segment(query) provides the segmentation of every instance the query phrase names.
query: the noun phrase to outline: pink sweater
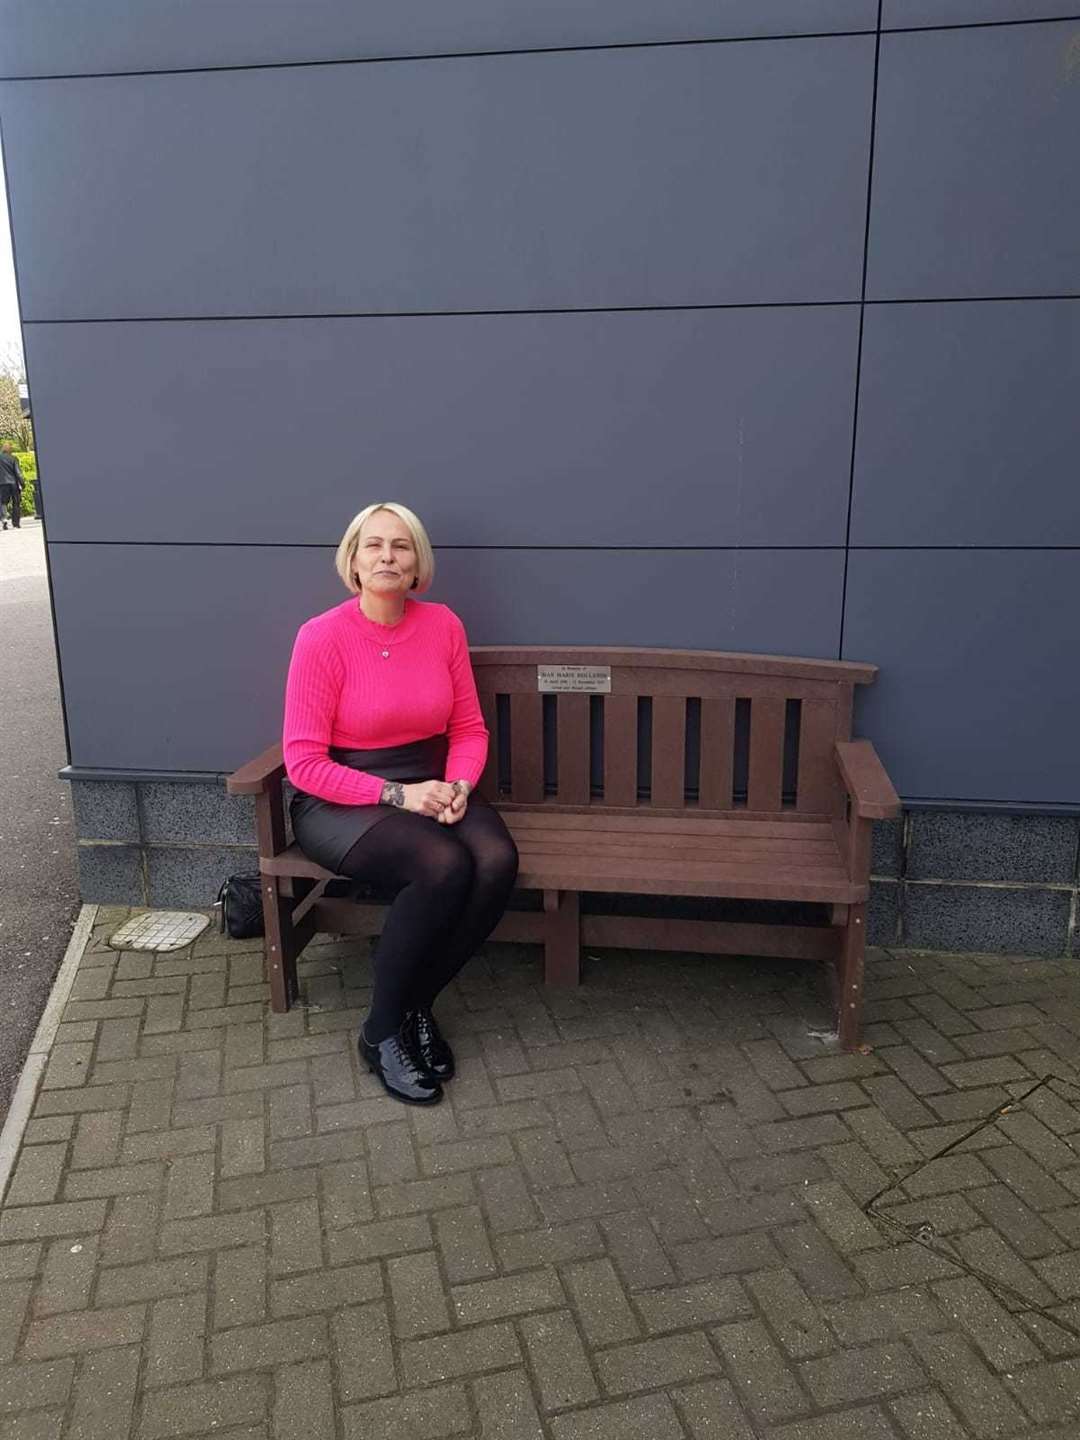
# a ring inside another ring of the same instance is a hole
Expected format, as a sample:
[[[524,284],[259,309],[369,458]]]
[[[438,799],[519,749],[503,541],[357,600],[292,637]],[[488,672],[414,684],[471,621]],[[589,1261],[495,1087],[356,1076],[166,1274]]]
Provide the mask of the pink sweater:
[[[478,780],[486,762],[488,734],[479,705],[465,631],[460,619],[445,605],[408,599],[402,621],[390,628],[365,618],[354,596],[306,622],[297,633],[286,688],[283,746],[287,776],[298,789],[326,800],[346,804],[378,804],[384,780],[373,774],[338,764],[328,756],[328,748],[367,749],[397,746],[446,733],[450,743],[445,776],[429,778]]]

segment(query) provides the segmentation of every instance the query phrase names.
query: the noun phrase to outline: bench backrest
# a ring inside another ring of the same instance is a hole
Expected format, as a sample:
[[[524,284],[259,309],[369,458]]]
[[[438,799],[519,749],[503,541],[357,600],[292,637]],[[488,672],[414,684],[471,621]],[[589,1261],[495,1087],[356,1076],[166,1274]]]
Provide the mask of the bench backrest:
[[[648,807],[653,813],[677,813],[689,809],[716,816],[754,813],[798,820],[831,813],[838,788],[833,745],[851,737],[854,686],[873,681],[877,667],[855,663],[731,653],[625,648],[563,647],[473,647],[471,653],[483,711],[492,739],[480,793],[504,806],[524,805],[604,812]]]

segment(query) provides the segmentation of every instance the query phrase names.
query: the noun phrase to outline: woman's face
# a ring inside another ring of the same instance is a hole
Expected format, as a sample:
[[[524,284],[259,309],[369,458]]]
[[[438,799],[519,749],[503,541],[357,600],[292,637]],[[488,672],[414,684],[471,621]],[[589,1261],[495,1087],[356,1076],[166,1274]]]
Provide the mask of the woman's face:
[[[395,594],[408,592],[417,573],[418,559],[408,528],[394,512],[380,510],[369,516],[362,527],[354,561],[355,575],[362,589],[371,594],[389,597]]]

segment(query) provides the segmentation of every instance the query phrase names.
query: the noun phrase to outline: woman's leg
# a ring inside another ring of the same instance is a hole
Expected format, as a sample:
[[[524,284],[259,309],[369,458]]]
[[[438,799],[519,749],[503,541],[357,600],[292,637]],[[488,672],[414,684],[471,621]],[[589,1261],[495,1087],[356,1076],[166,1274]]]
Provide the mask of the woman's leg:
[[[472,798],[462,820],[446,830],[472,858],[472,880],[468,896],[453,928],[444,934],[432,949],[428,964],[417,971],[411,1002],[415,1008],[431,1008],[435,998],[456,975],[493,929],[502,915],[517,876],[518,856],[515,844],[499,814],[488,804]]]
[[[363,1027],[368,1043],[377,1044],[396,1032],[414,1002],[414,994],[433,958],[441,953],[446,936],[454,932],[469,904],[475,866],[469,848],[449,829],[445,829],[428,818],[405,812],[396,812],[381,820],[352,847],[341,867],[341,874],[397,890],[374,953],[374,985],[371,1009]]]

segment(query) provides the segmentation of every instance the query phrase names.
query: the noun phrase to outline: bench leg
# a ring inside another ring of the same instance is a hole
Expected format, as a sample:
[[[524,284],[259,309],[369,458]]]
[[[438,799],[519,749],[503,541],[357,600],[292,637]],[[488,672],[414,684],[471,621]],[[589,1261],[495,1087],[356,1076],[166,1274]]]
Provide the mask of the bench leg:
[[[845,1050],[854,1049],[860,1040],[865,946],[866,904],[850,905],[847,924],[841,935],[838,974],[839,1013],[838,1026],[840,1043]]]
[[[550,986],[574,987],[580,982],[580,930],[579,897],[576,891],[544,890],[545,927],[544,931],[545,953],[545,984]]]
[[[262,888],[266,959],[269,972],[272,1012],[286,1013],[298,992],[296,967],[297,947],[292,921],[293,901],[281,894],[276,877],[263,875]]]

